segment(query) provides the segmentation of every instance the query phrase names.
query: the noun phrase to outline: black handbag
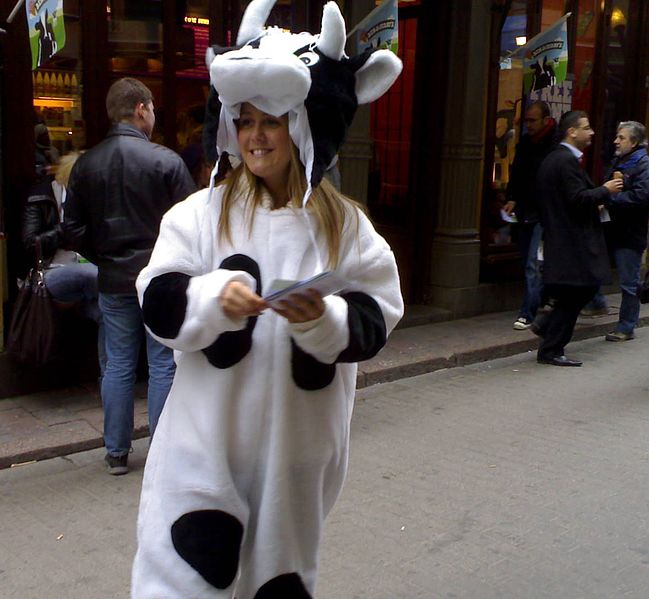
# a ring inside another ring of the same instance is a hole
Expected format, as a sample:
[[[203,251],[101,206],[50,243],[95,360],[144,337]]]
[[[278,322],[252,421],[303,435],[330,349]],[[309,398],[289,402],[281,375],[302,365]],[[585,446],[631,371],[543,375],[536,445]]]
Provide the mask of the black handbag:
[[[36,267],[31,270],[20,286],[10,323],[6,349],[9,354],[19,361],[39,365],[44,365],[56,359],[59,355],[58,338],[58,326],[59,318],[51,296],[46,287],[44,279],[44,266],[41,253],[40,242],[36,241]]]
[[[637,294],[640,300],[640,303],[643,304],[649,303],[649,270],[648,270],[643,280],[638,287],[638,291]]]

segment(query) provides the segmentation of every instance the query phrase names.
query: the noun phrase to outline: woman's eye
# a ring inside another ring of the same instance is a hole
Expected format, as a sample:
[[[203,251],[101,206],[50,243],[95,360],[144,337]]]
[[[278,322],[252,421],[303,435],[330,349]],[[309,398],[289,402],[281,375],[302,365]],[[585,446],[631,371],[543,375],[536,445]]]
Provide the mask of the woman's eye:
[[[299,55],[298,57],[306,66],[310,67],[318,63],[319,59],[319,55],[314,52],[309,51]]]

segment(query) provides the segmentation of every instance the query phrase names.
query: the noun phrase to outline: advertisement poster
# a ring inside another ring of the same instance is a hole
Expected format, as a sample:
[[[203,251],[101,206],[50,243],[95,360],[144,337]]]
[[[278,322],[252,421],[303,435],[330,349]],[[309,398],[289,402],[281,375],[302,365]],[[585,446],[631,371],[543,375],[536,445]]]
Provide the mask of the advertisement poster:
[[[546,102],[549,106],[551,111],[551,116],[558,122],[563,113],[572,110],[573,96],[573,84],[572,75],[569,75],[564,81],[554,86],[544,88],[540,90],[530,91],[528,98],[528,102],[532,102],[538,100]]]
[[[524,46],[523,68],[524,72],[524,90],[526,94],[530,92],[561,84],[566,78],[568,65],[568,53],[567,20],[570,13],[568,13],[547,30],[537,35]]]
[[[25,4],[32,57],[32,71],[47,63],[52,56],[63,48],[65,44],[65,33],[63,13],[63,0],[26,0]]]
[[[387,49],[393,51],[396,55],[398,48],[398,0],[383,0],[383,2],[370,13],[352,30],[348,36],[356,35],[356,42],[359,54],[368,48]]]

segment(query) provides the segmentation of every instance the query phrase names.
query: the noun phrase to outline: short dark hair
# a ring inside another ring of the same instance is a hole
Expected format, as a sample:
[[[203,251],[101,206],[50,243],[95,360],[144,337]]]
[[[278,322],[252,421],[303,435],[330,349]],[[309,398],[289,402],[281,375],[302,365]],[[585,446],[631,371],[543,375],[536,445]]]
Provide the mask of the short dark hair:
[[[106,108],[108,116],[112,123],[116,123],[133,118],[136,106],[141,103],[148,105],[153,99],[152,93],[148,87],[140,81],[134,78],[126,77],[114,82],[111,86],[106,97]]]
[[[551,116],[551,111],[550,107],[547,102],[541,100],[537,100],[532,102],[526,107],[526,111],[532,109],[530,108],[536,107],[540,109],[541,115],[542,118],[546,118]]]
[[[568,111],[562,114],[559,122],[558,129],[559,139],[563,141],[566,137],[569,129],[577,127],[580,119],[589,117],[585,111],[577,110],[572,111]]]

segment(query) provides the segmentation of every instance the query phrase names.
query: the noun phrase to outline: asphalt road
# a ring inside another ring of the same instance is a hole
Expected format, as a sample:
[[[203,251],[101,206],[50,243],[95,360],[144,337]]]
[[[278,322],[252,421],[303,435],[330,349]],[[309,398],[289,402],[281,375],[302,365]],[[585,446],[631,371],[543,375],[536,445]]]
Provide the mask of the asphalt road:
[[[583,368],[561,368],[537,365],[530,353],[368,388],[359,392],[355,414],[349,477],[343,494],[329,519],[323,546],[317,599],[409,599],[646,598],[649,594],[649,371],[647,364],[649,329],[640,329],[636,341],[614,344],[595,339],[569,345],[569,354],[585,359]],[[0,472],[0,595],[5,598],[87,599],[128,597],[139,488],[147,442],[138,440],[131,461],[134,471],[121,478],[105,474],[101,449]]]

